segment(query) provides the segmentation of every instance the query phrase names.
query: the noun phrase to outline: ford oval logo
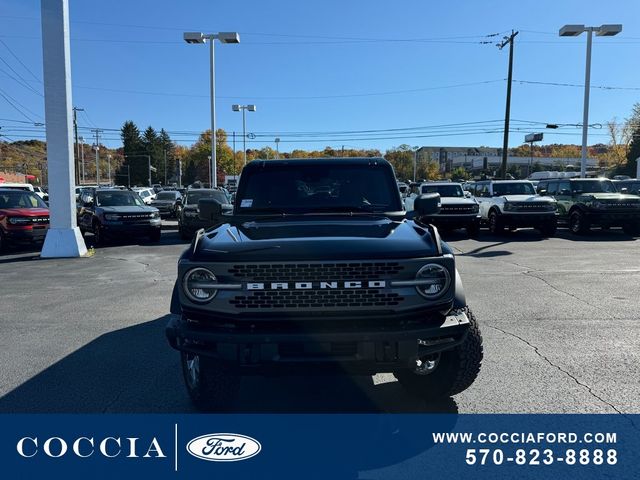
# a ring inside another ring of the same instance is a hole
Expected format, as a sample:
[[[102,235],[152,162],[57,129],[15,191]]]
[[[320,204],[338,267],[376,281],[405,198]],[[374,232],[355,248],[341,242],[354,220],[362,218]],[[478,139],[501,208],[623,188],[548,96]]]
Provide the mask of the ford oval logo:
[[[244,435],[231,433],[214,433],[201,436],[191,440],[187,445],[187,449],[190,454],[198,458],[209,461],[224,462],[239,461],[248,459],[257,455],[261,450],[261,444],[256,440],[250,437]]]

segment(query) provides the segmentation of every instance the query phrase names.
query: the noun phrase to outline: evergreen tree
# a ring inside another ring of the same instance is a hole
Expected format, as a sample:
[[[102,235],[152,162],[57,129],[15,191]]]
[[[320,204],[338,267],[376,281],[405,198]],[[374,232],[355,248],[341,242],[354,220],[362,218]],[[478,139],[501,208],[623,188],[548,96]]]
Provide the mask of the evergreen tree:
[[[148,174],[146,158],[139,155],[144,153],[139,128],[131,121],[125,121],[121,130],[121,137],[123,144],[123,153],[125,157],[124,161],[118,172],[118,177],[119,181],[127,178],[127,172],[130,178],[130,186],[139,185],[146,185]]]

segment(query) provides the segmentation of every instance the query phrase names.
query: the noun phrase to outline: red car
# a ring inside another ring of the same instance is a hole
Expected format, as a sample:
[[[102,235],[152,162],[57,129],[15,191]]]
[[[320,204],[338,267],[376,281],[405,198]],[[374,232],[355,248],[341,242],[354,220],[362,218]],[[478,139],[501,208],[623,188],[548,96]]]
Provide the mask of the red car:
[[[32,192],[12,189],[3,189],[0,185],[0,252],[4,249],[9,242],[24,243],[42,242],[49,227],[49,210],[41,198]]]

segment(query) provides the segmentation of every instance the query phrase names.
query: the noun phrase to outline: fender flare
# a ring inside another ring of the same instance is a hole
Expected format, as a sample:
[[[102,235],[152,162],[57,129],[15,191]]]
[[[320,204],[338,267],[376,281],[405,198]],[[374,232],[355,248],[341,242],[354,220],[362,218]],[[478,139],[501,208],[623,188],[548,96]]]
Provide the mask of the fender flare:
[[[466,307],[467,306],[465,293],[461,278],[456,267],[455,272],[455,278],[454,282],[455,291],[453,303],[453,308],[457,309]]]
[[[170,313],[180,315],[182,314],[181,306],[179,296],[179,289],[178,280],[176,280],[173,289],[171,298],[170,309]]]

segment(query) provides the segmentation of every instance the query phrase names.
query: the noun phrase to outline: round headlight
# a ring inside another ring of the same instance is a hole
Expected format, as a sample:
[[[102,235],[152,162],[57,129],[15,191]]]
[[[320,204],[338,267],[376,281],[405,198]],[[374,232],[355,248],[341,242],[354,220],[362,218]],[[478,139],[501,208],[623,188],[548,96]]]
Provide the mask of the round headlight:
[[[450,275],[447,269],[441,265],[437,264],[427,264],[420,269],[416,276],[416,280],[423,281],[421,284],[416,286],[416,289],[420,295],[430,300],[436,299],[443,295],[448,289],[451,282]]]
[[[218,291],[211,285],[217,282],[215,275],[212,272],[205,268],[195,268],[187,271],[183,278],[183,288],[186,295],[191,301],[198,303],[203,303],[212,300]]]

